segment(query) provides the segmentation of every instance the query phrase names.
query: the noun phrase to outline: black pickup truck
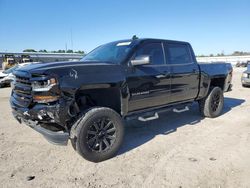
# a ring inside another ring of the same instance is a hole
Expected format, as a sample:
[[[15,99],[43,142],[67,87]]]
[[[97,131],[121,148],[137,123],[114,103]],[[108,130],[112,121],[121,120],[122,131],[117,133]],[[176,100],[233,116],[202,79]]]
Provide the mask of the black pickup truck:
[[[190,43],[184,42],[155,39],[133,39],[113,42],[99,46],[84,57],[81,61],[67,62],[42,63],[26,66],[15,71],[15,77],[10,102],[14,116],[20,123],[24,123],[40,133],[49,141],[56,144],[65,145],[70,139],[73,147],[81,156],[90,161],[97,162],[113,157],[119,149],[122,143],[124,132],[124,122],[129,119],[135,119],[145,122],[159,118],[162,112],[170,110],[179,113],[189,110],[189,105],[195,102],[199,103],[201,115],[213,118],[218,116],[222,112],[224,101],[223,92],[231,90],[232,66],[226,63],[198,64]]]

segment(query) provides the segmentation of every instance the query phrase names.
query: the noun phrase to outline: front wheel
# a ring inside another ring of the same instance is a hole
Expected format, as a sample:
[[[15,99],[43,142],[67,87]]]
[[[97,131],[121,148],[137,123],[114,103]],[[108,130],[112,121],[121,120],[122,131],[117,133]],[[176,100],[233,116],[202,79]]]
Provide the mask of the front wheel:
[[[224,104],[224,98],[222,89],[218,87],[214,87],[209,93],[206,98],[202,99],[199,101],[200,111],[203,116],[207,117],[214,118],[220,115],[222,112]]]
[[[74,144],[77,151],[82,157],[90,161],[95,162],[100,162],[108,159],[114,156],[118,151],[122,143],[124,132],[124,127],[123,122],[119,114],[113,110],[109,108],[100,107],[96,107],[89,110],[81,117],[77,123],[75,130],[76,130],[76,137],[74,140]]]

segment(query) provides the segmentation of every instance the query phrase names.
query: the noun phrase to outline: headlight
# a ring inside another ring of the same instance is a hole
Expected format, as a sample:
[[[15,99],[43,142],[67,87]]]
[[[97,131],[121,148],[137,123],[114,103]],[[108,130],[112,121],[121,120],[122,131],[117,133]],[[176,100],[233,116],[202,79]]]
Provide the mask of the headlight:
[[[248,76],[248,74],[247,73],[243,73],[242,76],[242,77],[247,78]]]
[[[45,92],[49,91],[52,87],[58,84],[57,80],[55,78],[51,78],[47,80],[32,81],[32,90],[36,92]],[[59,97],[58,95],[54,95],[47,93],[39,94],[41,93],[35,93],[33,97],[34,102],[43,103],[47,103],[56,101],[60,98]]]
[[[57,85],[57,80],[54,78],[50,78],[52,79],[41,81],[33,81],[32,84],[32,90],[36,92],[38,92],[49,91],[53,86]]]

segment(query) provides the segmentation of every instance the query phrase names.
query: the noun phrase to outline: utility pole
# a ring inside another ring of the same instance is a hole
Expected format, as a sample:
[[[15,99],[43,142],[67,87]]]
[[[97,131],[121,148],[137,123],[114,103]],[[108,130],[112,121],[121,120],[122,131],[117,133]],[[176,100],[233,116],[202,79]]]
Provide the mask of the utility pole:
[[[74,51],[73,48],[73,42],[72,31],[72,27],[70,31],[71,37],[71,50]]]

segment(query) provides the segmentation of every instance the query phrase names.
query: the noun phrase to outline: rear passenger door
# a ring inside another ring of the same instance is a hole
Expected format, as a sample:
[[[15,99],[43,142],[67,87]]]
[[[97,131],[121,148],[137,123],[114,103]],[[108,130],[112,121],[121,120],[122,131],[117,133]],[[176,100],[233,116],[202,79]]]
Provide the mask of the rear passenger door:
[[[171,81],[170,76],[170,68],[166,64],[163,43],[161,42],[147,42],[142,44],[134,54],[132,59],[137,59],[135,58],[142,55],[146,55],[150,57],[150,64],[134,66],[127,76],[127,82],[130,94],[129,105],[129,112],[133,111],[146,108],[155,107],[169,103]]]
[[[165,51],[167,59],[167,61],[171,68],[171,92],[170,103],[175,102],[184,101],[196,98],[197,94],[198,94],[199,82],[199,68],[196,62],[193,58],[192,54],[191,47],[188,43],[180,43],[176,42],[170,43],[171,42],[166,42],[164,46],[165,46]]]

